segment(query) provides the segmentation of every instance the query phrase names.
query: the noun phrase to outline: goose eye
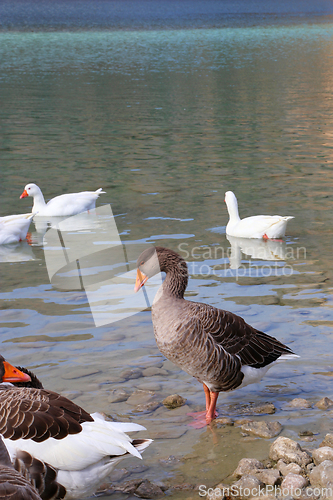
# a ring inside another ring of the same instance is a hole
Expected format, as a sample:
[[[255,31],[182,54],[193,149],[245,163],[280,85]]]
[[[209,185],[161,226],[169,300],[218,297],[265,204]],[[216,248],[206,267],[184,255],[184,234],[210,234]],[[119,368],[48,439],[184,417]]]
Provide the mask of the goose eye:
[[[141,267],[144,263],[144,261],[141,261],[140,265]]]

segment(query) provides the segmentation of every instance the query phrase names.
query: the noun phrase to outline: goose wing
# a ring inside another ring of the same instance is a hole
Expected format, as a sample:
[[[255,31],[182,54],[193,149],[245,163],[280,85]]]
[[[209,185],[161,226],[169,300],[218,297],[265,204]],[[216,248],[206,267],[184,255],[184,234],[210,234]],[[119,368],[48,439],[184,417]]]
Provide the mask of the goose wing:
[[[38,442],[44,441],[50,437],[57,439],[62,439],[69,434],[75,434],[80,433],[82,429],[81,424],[87,421],[91,422],[93,419],[87,412],[77,405],[66,398],[52,391],[28,388],[8,388],[0,391],[0,432],[4,438],[8,438],[14,440],[21,438],[28,439]]]
[[[256,329],[249,325],[239,316],[230,312],[222,310],[206,304],[197,303],[194,308],[196,317],[200,318],[200,322],[207,338],[217,346],[223,347],[224,350],[232,356],[237,356],[241,361],[242,365],[247,365],[256,368],[262,368],[275,361],[281,356],[285,354],[294,354],[289,348],[276,339]]]

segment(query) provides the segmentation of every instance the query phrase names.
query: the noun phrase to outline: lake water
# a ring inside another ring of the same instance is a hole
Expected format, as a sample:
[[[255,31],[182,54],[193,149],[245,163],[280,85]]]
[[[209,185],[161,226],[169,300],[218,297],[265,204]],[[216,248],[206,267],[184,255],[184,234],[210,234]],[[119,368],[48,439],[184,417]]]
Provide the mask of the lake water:
[[[333,397],[332,312],[333,91],[333,10],[331,2],[258,2],[143,2],[46,2],[3,1],[0,6],[1,186],[0,215],[30,211],[31,199],[18,199],[27,182],[37,182],[47,200],[61,193],[104,188],[98,206],[112,209],[123,246],[131,257],[131,269],[143,245],[157,244],[175,249],[187,259],[191,276],[187,296],[237,313],[252,325],[289,345],[301,358],[272,369],[261,383],[218,397],[219,414],[241,417],[249,404],[270,401],[278,408],[274,415],[252,417],[279,421],[284,426],[283,435],[297,439],[301,429],[315,432],[315,440],[305,446],[316,447],[326,432],[332,431],[331,416],[316,408],[288,411],[285,406],[295,397],[303,397],[314,403],[324,396]],[[146,426],[145,436],[154,438],[154,443],[145,451],[142,463],[132,457],[117,466],[132,472],[125,479],[144,477],[171,487],[185,483],[210,487],[227,478],[242,457],[267,458],[270,440],[244,438],[239,427],[194,430],[186,413],[204,408],[204,393],[199,383],[164,358],[156,347],[149,309],[108,324],[96,326],[85,289],[50,282],[45,257],[51,248],[51,230],[31,224],[31,243],[0,249],[1,297],[1,352],[12,364],[25,365],[37,373],[47,388],[62,392],[90,411],[102,411],[116,419],[136,421]],[[263,213],[295,216],[288,224],[285,242],[229,242],[224,234],[228,218],[223,196],[230,189],[238,196],[241,217]],[[96,244],[105,238],[113,218],[96,214],[97,224],[65,229],[62,235]],[[159,404],[140,412],[138,404],[161,400],[175,392],[187,399],[185,407],[170,411]],[[137,393],[127,401],[111,402],[114,389],[150,391],[155,394]],[[98,284],[108,264],[97,255],[89,272]],[[198,493],[174,491],[171,498],[198,498]],[[128,496],[116,493],[111,497],[123,499]]]

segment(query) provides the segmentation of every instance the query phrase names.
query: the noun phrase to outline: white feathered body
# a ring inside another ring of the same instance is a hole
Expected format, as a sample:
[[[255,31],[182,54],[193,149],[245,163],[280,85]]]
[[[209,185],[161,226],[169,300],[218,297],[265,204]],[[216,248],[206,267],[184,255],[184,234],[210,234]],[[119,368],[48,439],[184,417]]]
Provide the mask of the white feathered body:
[[[69,217],[95,208],[97,198],[104,192],[101,188],[95,191],[88,191],[64,194],[51,199],[47,204],[42,193],[42,192],[38,186],[32,183],[25,186],[25,189],[21,197],[32,196],[34,201],[32,209],[33,213],[38,213],[38,217],[68,216]]]
[[[257,239],[265,237],[272,239],[280,238],[285,236],[287,222],[294,217],[288,216],[277,216],[279,215],[271,216],[260,215],[258,216],[252,216],[235,222],[229,221],[226,227],[226,234],[232,236],[246,238],[257,238]]]
[[[98,413],[92,414],[94,422],[83,422],[81,433],[69,435],[62,439],[49,438],[41,443],[36,442],[31,439],[4,440],[12,461],[15,459],[16,453],[20,450],[26,451],[36,458],[53,466],[58,471],[57,480],[67,489],[66,499],[77,499],[92,495],[101,483],[110,473],[119,461],[130,454],[138,458],[142,458],[140,453],[150,444],[151,440],[145,439],[142,444],[133,447],[132,440],[125,432],[145,430],[143,426],[133,423],[123,423],[107,421]]]
[[[229,215],[229,221],[226,227],[226,234],[231,236],[245,238],[264,238],[275,239],[285,237],[286,228],[288,221],[294,217],[290,216],[285,216],[273,215],[275,216],[263,215],[253,216],[242,219],[240,219],[238,211],[238,205],[236,197],[233,192],[229,191],[225,193],[225,200]]]
[[[16,243],[22,241],[26,239],[27,234],[33,214],[29,213],[30,214],[22,214],[0,217],[0,245]]]

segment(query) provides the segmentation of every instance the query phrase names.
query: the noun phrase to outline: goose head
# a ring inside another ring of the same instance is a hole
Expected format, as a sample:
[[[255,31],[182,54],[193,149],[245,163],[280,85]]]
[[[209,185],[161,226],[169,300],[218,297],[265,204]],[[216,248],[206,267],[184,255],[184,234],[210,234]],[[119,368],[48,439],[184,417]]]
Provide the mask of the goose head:
[[[34,183],[30,183],[25,186],[24,190],[21,195],[20,198],[21,199],[29,196],[34,197],[39,194],[41,193],[41,191],[39,187],[35,184]]]
[[[9,363],[0,355],[0,383],[5,383],[26,382],[30,382],[31,380],[30,376],[26,373],[24,373],[17,368],[13,366]]]
[[[161,271],[159,261],[157,250],[160,247],[150,247],[141,253],[137,260],[137,276],[134,290],[136,292],[145,284],[147,280],[155,275]]]
[[[167,285],[169,281],[176,283],[181,282],[181,288],[186,288],[188,279],[188,272],[186,263],[182,257],[179,254],[172,250],[164,247],[151,247],[142,252],[137,261],[137,276],[134,290],[137,292],[146,282],[148,279],[161,272],[165,272],[167,276],[165,282]]]
[[[16,387],[28,387],[38,389],[44,389],[42,382],[38,379],[36,375],[25,367],[18,366],[17,369],[24,373],[24,374],[28,375],[29,379],[22,381],[13,382]]]

